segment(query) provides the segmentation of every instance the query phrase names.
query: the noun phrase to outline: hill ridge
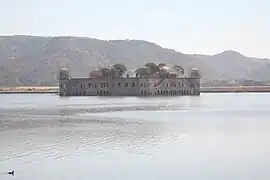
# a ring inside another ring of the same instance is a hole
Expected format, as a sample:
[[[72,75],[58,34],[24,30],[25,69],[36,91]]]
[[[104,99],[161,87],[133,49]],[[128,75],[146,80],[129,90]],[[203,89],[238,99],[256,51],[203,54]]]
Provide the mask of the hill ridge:
[[[116,63],[123,63],[129,68],[137,68],[142,66],[147,62],[152,62],[159,63],[163,62],[169,64],[177,64],[183,66],[187,71],[193,67],[197,67],[202,73],[203,80],[220,79],[234,79],[245,78],[259,80],[266,80],[270,78],[270,60],[266,58],[260,58],[248,57],[232,50],[227,50],[215,55],[187,54],[171,49],[165,48],[155,43],[143,40],[102,40],[88,37],[68,36],[50,36],[13,35],[9,36],[0,36],[0,86],[12,86],[20,84],[29,85],[52,85],[57,84],[57,79],[59,68],[68,66],[71,72],[72,76],[88,76],[91,69],[107,66]],[[230,56],[227,56],[229,52]]]

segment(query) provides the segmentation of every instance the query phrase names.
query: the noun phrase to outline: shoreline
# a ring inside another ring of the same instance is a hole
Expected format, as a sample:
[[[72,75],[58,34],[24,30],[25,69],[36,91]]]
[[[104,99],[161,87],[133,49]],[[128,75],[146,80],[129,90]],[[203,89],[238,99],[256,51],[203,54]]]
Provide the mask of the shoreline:
[[[226,86],[222,87],[201,87],[201,93],[266,93],[270,92],[270,86]],[[4,87],[0,88],[0,94],[50,94],[58,94],[58,87],[54,86],[56,87],[51,86],[45,87],[32,86],[29,86],[25,87]]]
[[[56,86],[27,86],[23,86],[21,87],[0,87],[0,94],[26,94],[24,93],[31,94],[37,94],[42,93],[40,94],[49,93],[54,93],[58,94],[58,87]]]
[[[222,86],[218,87],[201,87],[201,93],[266,93],[270,92],[270,86]]]

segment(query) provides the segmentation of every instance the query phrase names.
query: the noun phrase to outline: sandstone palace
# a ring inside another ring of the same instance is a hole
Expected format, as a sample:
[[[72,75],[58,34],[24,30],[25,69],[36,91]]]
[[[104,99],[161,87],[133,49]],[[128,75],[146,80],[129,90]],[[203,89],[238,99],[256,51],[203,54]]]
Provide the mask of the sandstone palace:
[[[171,66],[162,63],[158,64],[152,63],[147,63],[144,67],[134,70],[127,71],[127,68],[122,64],[116,64],[112,65],[107,68],[100,68],[92,71],[88,77],[84,78],[74,78],[70,77],[69,70],[65,68],[61,68],[59,76],[59,95],[62,96],[187,96],[200,95],[200,73],[195,67],[190,71],[188,76],[186,76],[183,68],[177,65]]]

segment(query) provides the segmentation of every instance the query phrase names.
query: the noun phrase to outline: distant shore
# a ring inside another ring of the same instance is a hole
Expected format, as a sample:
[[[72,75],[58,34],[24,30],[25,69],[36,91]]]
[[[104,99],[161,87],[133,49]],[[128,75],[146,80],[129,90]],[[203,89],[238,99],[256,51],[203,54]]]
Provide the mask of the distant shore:
[[[58,93],[58,89],[59,90],[57,86],[23,86],[21,87],[0,87],[0,94],[9,94],[30,93],[30,94],[33,93]]]
[[[270,92],[270,86],[226,86],[222,87],[201,87],[201,93],[237,93],[252,92],[257,93]],[[0,94],[21,94],[28,93],[26,94],[36,93],[34,94],[43,93],[47,93],[58,94],[58,87],[56,86],[23,86],[21,87],[0,87]]]
[[[222,86],[218,87],[201,87],[201,92],[204,93],[243,93],[248,92],[257,93],[261,93],[270,92],[270,86]]]

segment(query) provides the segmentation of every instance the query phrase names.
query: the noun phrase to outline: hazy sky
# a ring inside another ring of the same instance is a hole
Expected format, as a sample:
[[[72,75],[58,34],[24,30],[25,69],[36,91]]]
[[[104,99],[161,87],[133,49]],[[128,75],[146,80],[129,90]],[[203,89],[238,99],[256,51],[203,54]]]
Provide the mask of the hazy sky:
[[[7,35],[20,34],[50,36],[58,36],[62,35],[81,36],[105,39],[137,39],[151,41],[161,45],[161,46],[175,49],[184,53],[194,53],[213,54],[221,52],[225,50],[235,50],[249,56],[266,57],[270,57],[270,0],[160,0],[1,0],[0,9],[0,21],[1,23],[0,34]]]

